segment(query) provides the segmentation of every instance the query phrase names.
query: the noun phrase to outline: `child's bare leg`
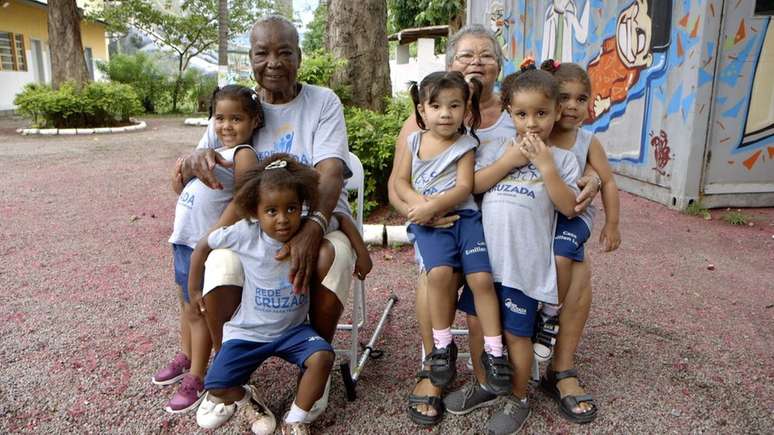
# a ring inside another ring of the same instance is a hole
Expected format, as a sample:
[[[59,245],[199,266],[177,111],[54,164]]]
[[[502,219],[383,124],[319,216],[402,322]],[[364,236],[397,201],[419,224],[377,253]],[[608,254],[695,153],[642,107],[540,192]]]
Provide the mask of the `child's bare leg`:
[[[453,321],[456,302],[456,281],[454,278],[453,269],[448,266],[437,266],[427,273],[427,284],[428,296],[430,304],[430,316],[432,328],[438,330],[450,328]]]
[[[558,298],[560,305],[566,296],[571,282],[573,263],[575,263],[572,259],[562,256],[557,255],[555,258],[557,276]]]
[[[571,284],[566,297],[563,302],[563,308],[560,314],[560,328],[551,367],[556,372],[568,370],[575,367],[574,357],[588,317],[592,300],[590,262],[587,257],[584,262],[577,262],[573,263]],[[577,378],[572,377],[561,380],[556,384],[562,397],[570,395],[576,396],[587,394],[579,384]],[[581,402],[573,412],[582,413],[593,408],[588,402]]]
[[[533,358],[532,343],[530,337],[522,337],[516,336],[506,331],[505,336],[510,360],[515,370],[515,374],[512,378],[512,394],[518,398],[523,399],[527,397],[527,392]]]
[[[484,335],[482,331],[481,321],[478,316],[468,314],[466,318],[469,334],[469,348],[473,365],[474,374],[479,384],[484,385],[486,382],[486,378],[485,371],[481,363],[481,356],[484,350]]]
[[[180,310],[180,317],[179,321],[180,325],[181,343],[181,350],[190,360],[191,356],[191,335],[190,326],[187,320],[186,304],[182,295],[182,288],[177,285]]]
[[[327,275],[334,261],[335,253],[333,246],[328,240],[323,240],[319,250],[317,269],[317,276],[310,283],[311,287],[310,302],[310,318],[312,326],[320,336],[331,344],[337,328],[338,320],[343,312],[344,307],[336,294],[331,290],[321,284],[324,279]]]
[[[305,370],[298,386],[298,390],[295,401],[296,405],[305,411],[309,411],[317,400],[321,397],[324,391],[327,380],[332,368],[334,360],[334,356],[331,352],[323,351],[318,351],[311,355],[304,363]]]
[[[190,328],[191,346],[191,366],[190,373],[203,380],[211,350],[212,342],[206,320],[199,311],[198,305],[192,304],[186,304],[186,316]]]
[[[473,293],[476,312],[479,318],[483,332],[483,336],[487,337],[500,336],[502,332],[500,317],[500,310],[499,303],[492,280],[491,274],[484,272],[466,274],[466,280]]]
[[[244,398],[246,393],[244,388],[241,386],[232,387],[219,389],[213,389],[209,390],[209,400],[215,403],[222,403],[226,405],[232,404]]]
[[[219,351],[222,343],[222,332],[224,324],[229,321],[241,303],[242,287],[234,286],[221,286],[213,289],[203,297],[206,308],[206,321],[212,345],[215,351]]]

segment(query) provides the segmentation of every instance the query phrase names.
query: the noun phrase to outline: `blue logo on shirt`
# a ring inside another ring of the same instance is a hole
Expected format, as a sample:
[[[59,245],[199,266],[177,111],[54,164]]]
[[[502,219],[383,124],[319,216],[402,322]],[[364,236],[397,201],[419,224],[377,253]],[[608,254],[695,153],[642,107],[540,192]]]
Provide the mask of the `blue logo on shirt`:
[[[276,152],[280,152],[289,153],[292,147],[293,143],[294,136],[294,132],[290,132],[283,135],[275,142],[273,147]]]
[[[260,310],[281,311],[285,312],[294,311],[307,303],[308,296],[306,293],[298,294],[292,293],[292,286],[289,284],[280,288],[268,289],[258,287],[255,291],[255,301],[256,307]]]
[[[183,192],[180,196],[178,203],[183,206],[189,209],[192,209],[194,204],[195,195],[191,193],[187,192]]]

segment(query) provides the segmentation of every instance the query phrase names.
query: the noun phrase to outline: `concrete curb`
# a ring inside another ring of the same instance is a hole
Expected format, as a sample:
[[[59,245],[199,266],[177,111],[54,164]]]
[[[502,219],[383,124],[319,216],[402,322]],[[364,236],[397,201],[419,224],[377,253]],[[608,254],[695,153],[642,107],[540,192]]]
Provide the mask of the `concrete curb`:
[[[22,135],[84,135],[128,132],[140,130],[147,128],[147,124],[143,121],[134,121],[139,123],[133,125],[121,127],[111,127],[87,129],[80,128],[66,129],[17,129],[16,132]]]
[[[406,226],[400,225],[364,224],[363,228],[364,240],[366,244],[378,246],[389,246],[387,247],[409,244]]]
[[[208,118],[187,118],[183,121],[185,125],[194,126],[206,126],[210,123]]]

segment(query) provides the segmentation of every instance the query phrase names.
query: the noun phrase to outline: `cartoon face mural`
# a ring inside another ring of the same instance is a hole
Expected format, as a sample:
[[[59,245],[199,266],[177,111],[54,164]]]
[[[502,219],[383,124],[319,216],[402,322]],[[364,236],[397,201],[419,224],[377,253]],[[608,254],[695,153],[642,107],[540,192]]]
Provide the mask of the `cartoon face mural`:
[[[645,0],[637,0],[619,14],[616,27],[616,47],[618,55],[621,61],[627,68],[646,67],[650,65],[652,61],[652,55],[650,51],[650,45],[652,34],[651,18],[648,14],[648,7]]]
[[[642,96],[630,92],[640,78],[640,71],[653,66],[654,52],[654,33],[653,19],[649,14],[650,9],[647,0],[637,0],[622,9],[616,19],[614,36],[603,41],[601,53],[588,64],[588,72],[592,81],[592,90],[591,101],[592,105],[591,116],[588,122],[592,123],[615,104]],[[658,7],[671,8],[671,1],[656,1]],[[666,61],[655,66],[651,74],[664,69]],[[600,131],[605,129],[603,124],[598,124],[594,129]],[[659,19],[671,19],[671,14]],[[658,48],[662,50],[666,47],[662,44]],[[658,40],[663,40],[665,35],[661,35]],[[667,29],[666,40],[668,41],[669,35]],[[623,114],[624,110],[620,110],[618,115]],[[669,20],[666,27],[669,30]]]

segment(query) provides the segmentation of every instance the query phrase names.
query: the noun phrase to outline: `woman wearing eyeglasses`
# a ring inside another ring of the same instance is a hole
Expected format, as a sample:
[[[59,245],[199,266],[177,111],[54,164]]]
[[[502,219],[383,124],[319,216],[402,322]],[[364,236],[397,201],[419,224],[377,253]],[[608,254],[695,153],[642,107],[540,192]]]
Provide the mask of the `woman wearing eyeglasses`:
[[[516,130],[508,113],[502,110],[500,96],[495,91],[495,85],[502,66],[502,49],[490,31],[481,25],[471,25],[463,28],[448,39],[446,58],[447,70],[461,72],[467,80],[475,77],[483,84],[480,100],[481,123],[476,133],[480,141],[480,148],[492,143],[509,141],[516,136]],[[479,382],[473,382],[466,387],[466,391],[451,395],[445,402],[441,399],[442,390],[434,386],[428,378],[429,368],[425,365],[418,375],[418,380],[409,398],[408,415],[415,423],[429,426],[440,422],[446,409],[455,414],[464,414],[478,408],[494,404],[497,397],[480,387],[486,378],[478,357],[483,350],[483,333],[477,317],[468,315],[470,349],[476,377]],[[407,216],[410,208],[395,192],[395,168],[399,167],[407,145],[407,136],[420,129],[413,114],[405,122],[397,139],[393,170],[388,185],[390,202],[399,213]],[[429,351],[434,345],[427,297],[426,278],[420,259],[418,259],[420,272],[416,293],[416,313],[424,349]],[[573,338],[565,340],[574,344],[563,348],[571,360],[583,329],[590,304],[590,293],[587,298],[576,297],[583,302],[574,307],[565,306],[563,312],[575,312],[574,325],[568,327],[568,332],[572,332]],[[578,208],[583,209],[591,202],[596,191],[594,183],[588,183],[589,187],[584,189],[579,197]],[[435,220],[434,225],[438,227],[450,226],[459,217],[447,216]],[[583,188],[589,175],[580,179],[578,184]],[[568,304],[573,296],[568,294],[567,298]],[[456,281],[462,284],[461,275]]]

